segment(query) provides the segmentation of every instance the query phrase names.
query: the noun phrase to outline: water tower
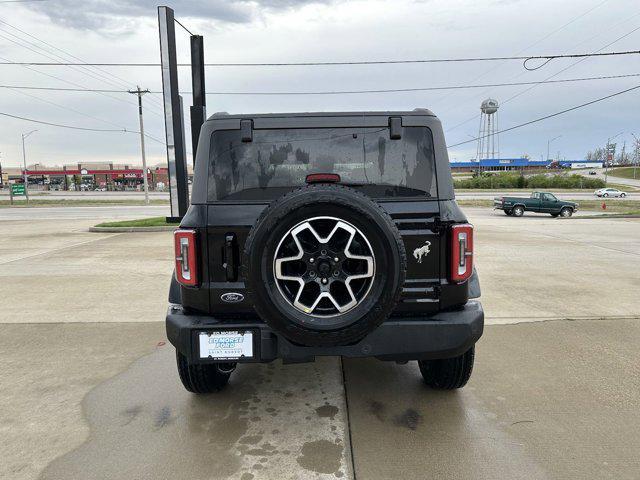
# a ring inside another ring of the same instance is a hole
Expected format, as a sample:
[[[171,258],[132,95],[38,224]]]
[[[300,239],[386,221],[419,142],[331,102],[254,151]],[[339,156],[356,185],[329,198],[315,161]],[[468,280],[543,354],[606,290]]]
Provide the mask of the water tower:
[[[482,102],[480,108],[481,112],[477,151],[477,157],[478,163],[482,159],[492,159],[499,158],[498,118],[497,112],[499,107],[498,101],[492,98],[488,98]]]

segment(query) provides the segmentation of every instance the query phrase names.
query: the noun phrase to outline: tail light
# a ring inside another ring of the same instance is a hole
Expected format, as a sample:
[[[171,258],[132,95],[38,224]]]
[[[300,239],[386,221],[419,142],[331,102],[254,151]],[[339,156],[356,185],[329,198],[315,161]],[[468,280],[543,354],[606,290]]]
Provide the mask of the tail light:
[[[459,283],[466,281],[472,275],[473,269],[473,226],[469,224],[459,224],[451,226],[451,254],[450,279],[452,282]]]
[[[186,286],[194,286],[198,284],[197,254],[196,241],[196,230],[179,229],[174,232],[175,265],[176,277],[179,283]]]

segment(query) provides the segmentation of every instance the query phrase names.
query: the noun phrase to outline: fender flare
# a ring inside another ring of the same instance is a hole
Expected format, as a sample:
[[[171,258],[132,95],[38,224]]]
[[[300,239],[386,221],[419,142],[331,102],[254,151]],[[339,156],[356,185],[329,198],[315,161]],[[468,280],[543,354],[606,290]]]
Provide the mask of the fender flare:
[[[469,294],[469,299],[475,299],[481,297],[481,290],[478,273],[474,265],[472,275],[469,280],[468,288]]]
[[[182,305],[181,290],[180,285],[176,279],[175,270],[174,271],[171,280],[169,291],[168,300],[170,304],[177,304]]]

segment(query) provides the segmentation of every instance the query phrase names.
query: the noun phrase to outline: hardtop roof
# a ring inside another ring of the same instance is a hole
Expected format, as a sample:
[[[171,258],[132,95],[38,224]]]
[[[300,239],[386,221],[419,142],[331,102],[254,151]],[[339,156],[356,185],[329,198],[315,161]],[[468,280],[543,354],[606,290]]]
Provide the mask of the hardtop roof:
[[[417,108],[410,111],[361,111],[339,112],[283,112],[279,113],[243,114],[230,114],[226,112],[217,112],[210,116],[207,120],[226,119],[266,118],[312,117],[345,117],[368,116],[437,116],[432,112],[425,108]]]

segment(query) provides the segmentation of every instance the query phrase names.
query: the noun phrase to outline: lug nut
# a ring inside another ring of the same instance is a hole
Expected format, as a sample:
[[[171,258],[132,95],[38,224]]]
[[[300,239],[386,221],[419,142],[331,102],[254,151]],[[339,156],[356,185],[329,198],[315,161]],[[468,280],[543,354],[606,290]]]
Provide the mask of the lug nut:
[[[314,261],[315,261],[313,257],[312,256],[309,260],[310,263],[314,263]]]
[[[322,281],[323,284],[326,284],[328,280],[325,278],[323,278]]]
[[[317,275],[316,274],[314,271],[310,271],[309,274],[310,277],[313,278]]]
[[[322,250],[321,252],[321,256],[322,254],[323,256],[327,254],[327,251],[326,250]]]
[[[334,260],[334,262],[337,262],[335,263],[339,262],[339,258],[337,257],[335,257]]]
[[[340,276],[339,275],[339,270],[338,272],[337,270],[333,272],[333,276],[336,277]]]

